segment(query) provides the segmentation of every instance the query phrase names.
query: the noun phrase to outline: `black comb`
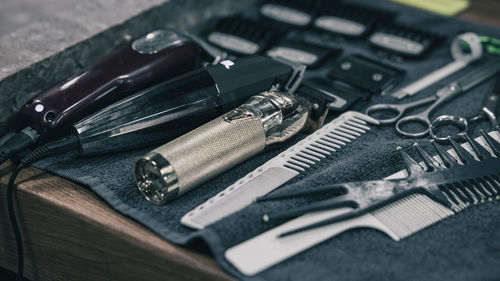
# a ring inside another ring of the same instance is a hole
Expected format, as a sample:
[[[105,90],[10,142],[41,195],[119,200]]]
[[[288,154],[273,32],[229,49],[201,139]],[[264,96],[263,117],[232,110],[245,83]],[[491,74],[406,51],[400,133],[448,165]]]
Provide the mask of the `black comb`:
[[[262,53],[272,40],[279,39],[280,35],[274,31],[274,30],[264,26],[258,22],[250,19],[246,19],[239,17],[229,17],[219,20],[215,28],[215,29],[207,33],[206,37],[209,42],[229,52],[234,55],[239,56],[252,55]]]
[[[321,30],[350,37],[360,37],[366,34],[378,23],[388,23],[392,21],[396,15],[396,12],[377,9],[362,5],[331,2],[325,2],[321,9],[321,14],[315,19],[314,24],[315,27]]]
[[[297,196],[329,192],[335,192],[342,195],[305,206],[280,212],[273,213],[264,216],[264,221],[280,218],[293,217],[312,212],[348,207],[353,210],[334,217],[283,233],[281,237],[332,224],[349,221],[349,228],[362,227],[372,227],[383,231],[395,240],[400,240],[441,220],[457,213],[470,206],[494,200],[500,200],[500,151],[495,150],[500,146],[500,142],[486,133],[482,132],[486,145],[482,145],[468,137],[466,139],[473,149],[469,152],[452,140],[453,149],[460,162],[446,151],[438,144],[433,142],[440,159],[430,157],[425,151],[416,146],[419,153],[423,160],[423,165],[419,164],[402,149],[398,148],[403,159],[408,173],[408,178],[355,182],[325,186],[295,194]],[[293,197],[288,194],[277,196],[270,195],[256,201],[273,200]],[[367,219],[369,215],[370,225],[364,225]]]
[[[386,50],[406,57],[417,58],[424,56],[428,52],[431,47],[436,45],[443,41],[444,37],[439,34],[426,31],[417,28],[395,23],[387,24],[378,24],[368,40],[374,47]]]

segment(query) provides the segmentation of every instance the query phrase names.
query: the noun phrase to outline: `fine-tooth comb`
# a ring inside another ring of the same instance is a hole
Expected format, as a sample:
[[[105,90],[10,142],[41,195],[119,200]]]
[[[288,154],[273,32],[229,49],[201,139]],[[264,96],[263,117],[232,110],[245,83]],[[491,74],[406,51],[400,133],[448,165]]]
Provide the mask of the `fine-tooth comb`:
[[[240,17],[228,17],[220,20],[213,31],[209,32],[206,37],[209,42],[237,56],[252,55],[262,52],[268,45],[271,41],[279,38],[278,34],[272,29],[265,27],[258,22],[248,19],[244,19]]]
[[[291,179],[301,174],[346,145],[370,130],[370,125],[379,124],[376,120],[358,112],[349,111],[341,115],[301,141],[286,150],[231,185],[224,190],[186,214],[181,219],[182,224],[191,228],[200,229],[229,215],[251,204],[254,198],[265,195]]]
[[[461,211],[469,206],[495,199],[500,200],[500,134],[495,138],[481,130],[484,142],[477,138],[473,140],[466,136],[467,144],[471,147],[467,149],[450,139],[453,148],[446,152],[437,142],[432,143],[439,157],[432,157],[417,145],[415,146],[423,161],[422,166],[400,148],[398,148],[405,163],[408,178],[393,178],[402,172],[382,180],[346,183],[327,186],[307,191],[261,197],[257,201],[273,200],[336,191],[343,195],[305,206],[264,216],[264,221],[279,218],[301,216],[229,249],[225,253],[226,259],[243,273],[249,275],[255,274],[319,243],[350,229],[364,227],[380,230],[397,241]]]
[[[431,47],[442,41],[443,37],[442,35],[437,34],[401,24],[390,23],[392,24],[382,24],[378,25],[368,39],[373,46],[393,52],[403,56],[416,58],[421,57],[427,53]]]

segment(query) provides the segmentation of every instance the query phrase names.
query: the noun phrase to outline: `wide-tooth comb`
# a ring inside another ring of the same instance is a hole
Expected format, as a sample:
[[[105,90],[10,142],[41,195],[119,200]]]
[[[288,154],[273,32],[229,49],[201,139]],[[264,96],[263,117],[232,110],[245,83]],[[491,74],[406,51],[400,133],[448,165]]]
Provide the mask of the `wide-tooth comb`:
[[[228,17],[220,20],[216,25],[215,29],[207,34],[207,40],[211,43],[230,52],[231,53],[238,56],[247,55],[253,55],[262,52],[268,45],[273,40],[279,39],[280,35],[273,29],[263,26],[259,22],[248,19],[244,19],[240,17]]]
[[[376,23],[392,21],[396,14],[395,12],[373,8],[368,6],[349,3],[341,3],[325,1],[325,3],[321,8],[321,14],[314,20],[314,26],[319,29],[351,37],[360,37],[364,35],[372,29]]]
[[[431,47],[441,42],[444,36],[405,25],[392,23],[388,24],[383,24],[385,23],[376,26],[374,32],[369,37],[369,41],[373,46],[405,56],[410,57],[420,57],[424,55],[429,51]]]
[[[393,200],[370,209],[366,212],[359,212],[357,216],[352,217],[353,207],[344,207],[305,214],[248,240],[232,247],[225,252],[225,258],[242,273],[246,275],[254,275],[270,267],[341,233],[351,229],[367,227],[379,230],[385,233],[393,239],[397,241],[410,235],[450,216],[462,209],[451,210],[449,198],[438,188],[433,189],[442,195],[444,202],[438,203],[424,188],[420,188],[417,193],[403,194]],[[439,152],[441,162],[450,162],[446,166],[452,169],[473,167],[482,169],[481,164],[487,168],[500,167],[500,159],[493,158],[488,150],[484,149],[485,160],[472,162],[464,165],[458,164],[455,158],[449,154],[454,150],[445,151],[438,144],[434,144]],[[463,182],[469,190],[471,186],[480,186],[489,191],[497,200],[500,187],[500,179],[499,170],[489,175],[471,178],[469,183]],[[400,176],[403,172],[398,172],[390,177],[386,182],[390,183],[396,181],[396,176]],[[271,201],[287,195],[272,195],[268,196]],[[426,172],[426,174],[441,173],[450,169],[438,170]],[[489,142],[499,143],[489,136],[485,136]],[[332,188],[322,187],[322,192],[332,191]],[[351,219],[340,221],[338,217],[350,217]],[[456,192],[456,187],[452,186],[450,192]],[[337,219],[336,223],[324,223]],[[435,165],[435,161],[429,161],[430,165]],[[423,169],[415,167],[419,173]],[[319,224],[323,227],[311,227]],[[486,196],[486,191],[480,191]],[[477,144],[479,149],[483,145]],[[458,175],[464,171],[458,171]],[[339,191],[339,185],[335,188]],[[449,184],[454,185],[455,181]],[[500,140],[500,136],[496,139]]]
[[[265,195],[291,179],[303,173],[350,143],[370,130],[370,125],[379,123],[376,120],[358,112],[348,111],[324,126],[315,132],[278,155],[231,185],[224,190],[200,205],[182,217],[181,223],[192,228],[200,229],[251,204],[254,198]]]

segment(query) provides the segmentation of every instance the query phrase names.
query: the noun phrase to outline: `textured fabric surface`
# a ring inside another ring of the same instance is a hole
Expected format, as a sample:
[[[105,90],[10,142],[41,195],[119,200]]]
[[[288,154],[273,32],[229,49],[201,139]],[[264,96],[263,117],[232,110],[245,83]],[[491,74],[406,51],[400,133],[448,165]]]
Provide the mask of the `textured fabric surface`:
[[[383,234],[374,230],[358,229],[341,234],[253,277],[244,277],[225,260],[223,255],[226,249],[277,225],[277,223],[263,224],[260,219],[263,213],[273,210],[279,210],[305,203],[310,199],[285,200],[252,205],[200,231],[194,231],[182,226],[179,221],[183,215],[305,136],[300,135],[283,147],[259,155],[212,180],[165,206],[153,206],[144,199],[136,188],[131,170],[136,159],[152,148],[148,148],[127,153],[97,157],[76,157],[72,154],[39,162],[36,166],[89,187],[119,212],[136,220],[167,240],[177,244],[192,245],[201,240],[205,242],[223,268],[241,279],[252,280],[472,280],[500,280],[500,202],[495,202],[470,208],[406,239],[396,242]],[[415,140],[399,138],[392,126],[373,127],[371,131],[303,175],[294,179],[275,192],[281,192],[294,189],[305,189],[323,184],[356,180],[380,179],[402,169],[403,163],[395,149],[398,145],[405,147],[411,155],[420,160],[411,146]],[[400,12],[397,21],[408,23],[430,30],[436,30],[447,36],[448,40],[438,49],[434,49],[425,60],[407,60],[398,63],[385,59],[364,41],[344,41],[344,54],[360,53],[379,59],[407,71],[403,85],[451,61],[449,45],[454,35],[466,30],[499,37],[500,32],[486,27],[437,16],[384,2],[376,2],[382,7],[397,8]],[[478,112],[485,95],[492,89],[492,80],[458,97],[434,113],[433,118],[443,113],[470,116]],[[391,98],[379,96],[372,98],[371,103],[394,102]],[[427,140],[418,140],[422,147],[434,154]],[[322,69],[307,75],[323,75],[327,70]],[[355,108],[362,111],[367,104],[357,104]],[[426,94],[420,94],[403,102],[421,98]],[[478,136],[476,126],[472,135]]]

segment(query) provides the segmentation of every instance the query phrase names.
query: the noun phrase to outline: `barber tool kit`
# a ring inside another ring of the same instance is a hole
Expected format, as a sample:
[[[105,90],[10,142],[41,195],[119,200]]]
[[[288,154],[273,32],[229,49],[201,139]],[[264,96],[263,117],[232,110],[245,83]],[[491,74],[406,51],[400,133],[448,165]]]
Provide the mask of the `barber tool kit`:
[[[135,220],[169,241],[183,246],[202,239],[222,268],[241,280],[496,280],[500,277],[500,62],[500,30],[438,15],[388,1],[261,0],[239,13],[215,18],[195,32],[159,27],[126,43],[87,68],[28,99],[17,114],[21,124],[0,135],[0,164],[11,159],[13,172],[8,188],[7,206],[18,243],[21,237],[13,206],[16,174],[31,165],[89,187],[119,212]],[[22,257],[17,261],[22,275]]]

